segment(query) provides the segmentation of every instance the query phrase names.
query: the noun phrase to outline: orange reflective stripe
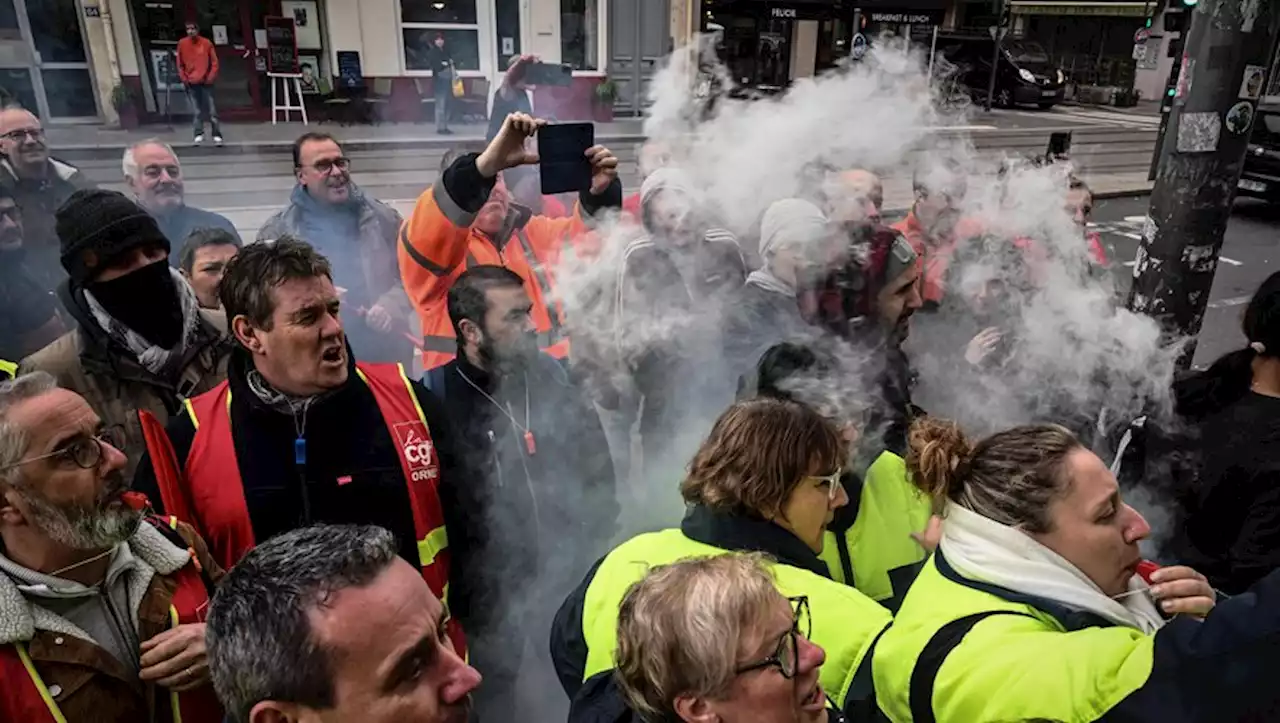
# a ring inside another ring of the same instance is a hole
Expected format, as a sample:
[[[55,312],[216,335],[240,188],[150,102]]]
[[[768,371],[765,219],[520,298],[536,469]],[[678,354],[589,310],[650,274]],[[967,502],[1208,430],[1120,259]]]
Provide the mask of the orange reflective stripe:
[[[37,671],[23,644],[14,643],[17,653],[50,713],[57,723],[68,723],[53,698],[52,695]]]

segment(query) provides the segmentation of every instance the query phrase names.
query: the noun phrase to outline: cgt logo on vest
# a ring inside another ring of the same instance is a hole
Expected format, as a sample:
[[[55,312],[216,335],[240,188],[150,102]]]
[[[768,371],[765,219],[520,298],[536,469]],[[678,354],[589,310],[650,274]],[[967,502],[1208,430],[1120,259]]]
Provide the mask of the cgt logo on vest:
[[[420,421],[397,423],[394,428],[397,443],[410,471],[411,481],[416,482],[434,480],[439,476],[439,468],[433,444],[424,424]]]

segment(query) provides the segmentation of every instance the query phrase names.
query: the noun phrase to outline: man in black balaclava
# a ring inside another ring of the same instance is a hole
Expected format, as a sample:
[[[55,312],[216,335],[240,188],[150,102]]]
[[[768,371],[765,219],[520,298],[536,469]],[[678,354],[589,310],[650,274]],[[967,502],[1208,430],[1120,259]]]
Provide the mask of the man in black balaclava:
[[[200,309],[194,291],[168,261],[170,246],[153,217],[118,191],[79,190],[58,210],[56,227],[61,244],[61,262],[70,277],[58,290],[62,304],[79,327],[22,362],[21,371],[43,370],[56,376],[59,385],[83,395],[106,425],[123,427],[129,463],[125,473],[130,476],[145,447],[138,411],[148,411],[163,424],[182,407],[183,400],[210,389],[225,377],[227,351],[225,318],[220,311]]]

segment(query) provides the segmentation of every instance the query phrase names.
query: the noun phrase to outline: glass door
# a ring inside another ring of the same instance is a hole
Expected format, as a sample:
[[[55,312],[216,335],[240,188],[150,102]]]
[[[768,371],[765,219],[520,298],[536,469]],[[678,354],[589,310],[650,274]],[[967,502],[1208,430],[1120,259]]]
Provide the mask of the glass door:
[[[88,62],[79,6],[76,0],[12,0],[20,24],[25,15],[29,27],[35,68],[33,89],[40,116],[53,121],[97,122],[99,115],[96,92]]]
[[[219,63],[219,74],[214,89],[214,100],[220,116],[233,119],[259,116],[262,108],[258,73],[255,66],[256,50],[253,29],[266,27],[261,18],[267,14],[267,3],[260,0],[194,0],[190,6],[191,16],[199,25],[202,34],[214,43]]]
[[[14,0],[0,0],[0,101],[5,103],[16,102],[34,112],[38,112],[39,108],[33,78],[34,59],[30,43],[22,31],[18,13],[14,5]]]

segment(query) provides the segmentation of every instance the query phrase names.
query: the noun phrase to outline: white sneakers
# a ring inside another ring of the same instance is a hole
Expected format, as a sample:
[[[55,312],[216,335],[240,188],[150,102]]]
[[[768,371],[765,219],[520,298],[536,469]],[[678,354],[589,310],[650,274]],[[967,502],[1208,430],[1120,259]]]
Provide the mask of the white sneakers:
[[[194,140],[194,144],[200,144],[204,142],[204,136],[202,133],[195,135]]]
[[[214,135],[213,140],[217,146],[221,147],[224,143],[223,137],[219,135]]]

